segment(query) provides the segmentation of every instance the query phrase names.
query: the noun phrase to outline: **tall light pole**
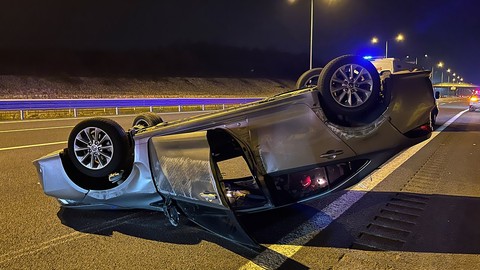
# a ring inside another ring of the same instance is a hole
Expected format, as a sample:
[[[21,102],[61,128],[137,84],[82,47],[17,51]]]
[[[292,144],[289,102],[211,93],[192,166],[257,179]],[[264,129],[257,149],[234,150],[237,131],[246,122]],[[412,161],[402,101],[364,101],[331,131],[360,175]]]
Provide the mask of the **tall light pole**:
[[[309,69],[312,69],[313,67],[313,40],[314,20],[314,0],[310,0],[310,35],[309,61]],[[295,4],[298,0],[288,0],[288,3],[291,4]]]
[[[443,68],[444,64],[443,62],[439,62],[437,65],[437,67],[441,69]],[[444,81],[444,73],[442,69],[441,76],[441,81],[439,82],[443,83]]]
[[[310,52],[309,65],[309,69],[312,69],[313,67],[313,30],[314,12],[314,0],[311,0],[310,7]]]
[[[395,38],[394,40],[398,42],[404,41],[405,38],[403,34],[398,34]],[[385,58],[388,58],[388,43],[389,39],[385,40]],[[380,40],[376,37],[374,37],[371,39],[371,43],[374,44],[378,43],[379,41]]]

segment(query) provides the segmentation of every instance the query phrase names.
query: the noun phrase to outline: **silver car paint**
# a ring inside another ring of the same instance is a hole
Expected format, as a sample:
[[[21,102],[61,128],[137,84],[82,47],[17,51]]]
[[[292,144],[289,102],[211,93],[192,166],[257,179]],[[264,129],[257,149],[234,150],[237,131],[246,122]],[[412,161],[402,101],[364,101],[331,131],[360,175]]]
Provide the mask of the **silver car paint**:
[[[320,106],[318,91],[314,87],[295,91],[236,108],[183,120],[160,124],[155,127],[142,130],[134,136],[135,160],[132,171],[125,181],[116,187],[108,190],[85,190],[77,187],[64,171],[58,152],[41,158],[34,162],[38,169],[44,190],[48,195],[61,199],[64,206],[81,207],[85,204],[90,204],[89,208],[105,209],[118,207],[162,210],[153,205],[163,200],[158,191],[173,194],[179,197],[221,207],[221,201],[207,199],[199,193],[206,192],[218,192],[214,183],[212,172],[207,170],[207,158],[208,144],[205,139],[205,131],[217,128],[226,129],[236,138],[249,147],[260,173],[266,174],[308,165],[320,163],[331,160],[321,156],[331,150],[340,152],[337,159],[347,159],[357,155],[414,144],[421,139],[408,139],[398,131],[405,132],[427,122],[429,113],[435,104],[432,93],[427,93],[428,88],[421,88],[421,92],[415,92],[418,86],[410,85],[411,76],[427,77],[426,72],[414,72],[407,74],[391,75],[392,83],[391,103],[384,114],[367,126],[360,128],[349,128],[336,126],[326,121]],[[195,137],[203,143],[196,154],[194,149],[182,149],[173,147],[180,136],[175,134],[180,134],[184,137]],[[187,176],[195,182],[201,182],[202,188],[195,188],[191,185],[183,185],[180,175]],[[156,184],[160,191],[155,187],[151,172],[149,158],[155,157],[154,173],[160,180]],[[198,154],[197,158],[181,159],[184,153],[193,157]],[[181,162],[180,166],[170,166],[173,162]],[[190,166],[200,165],[198,170],[192,170]],[[174,149],[184,151],[176,153]]]
[[[210,161],[210,147],[207,140],[207,131],[198,131],[189,133],[152,137],[150,141],[151,153],[150,155],[154,164],[153,171],[155,182],[160,193],[171,198],[181,198],[193,201],[219,205],[223,205],[212,172]]]

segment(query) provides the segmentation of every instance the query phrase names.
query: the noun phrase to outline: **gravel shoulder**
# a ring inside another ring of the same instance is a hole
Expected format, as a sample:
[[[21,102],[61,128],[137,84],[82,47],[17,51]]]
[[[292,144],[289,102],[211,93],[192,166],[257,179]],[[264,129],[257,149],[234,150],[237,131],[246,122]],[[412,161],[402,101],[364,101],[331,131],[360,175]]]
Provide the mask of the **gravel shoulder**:
[[[295,82],[291,80],[263,78],[204,78],[182,77],[140,78],[112,78],[57,76],[48,77],[26,76],[0,75],[0,99],[20,99],[85,98],[131,98],[135,97],[156,98],[179,97],[264,97],[274,95],[294,88]]]

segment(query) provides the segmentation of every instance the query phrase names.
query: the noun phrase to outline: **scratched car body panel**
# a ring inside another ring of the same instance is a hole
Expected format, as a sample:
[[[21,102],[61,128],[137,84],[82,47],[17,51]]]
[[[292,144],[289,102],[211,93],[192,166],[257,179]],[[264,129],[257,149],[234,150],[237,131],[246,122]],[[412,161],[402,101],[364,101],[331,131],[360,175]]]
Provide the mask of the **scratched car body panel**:
[[[174,226],[182,215],[211,231],[231,240],[250,246],[256,245],[237,220],[236,215],[272,209],[320,197],[355,184],[400,150],[426,139],[431,135],[430,114],[435,105],[428,71],[399,72],[380,78],[371,64],[354,56],[344,56],[333,60],[322,70],[318,85],[294,90],[256,102],[217,112],[170,122],[163,122],[151,115],[144,116],[141,122],[153,124],[136,125],[127,132],[119,129],[118,124],[108,119],[90,119],[82,121],[73,129],[69,139],[69,147],[34,161],[45,193],[58,199],[62,207],[93,209],[137,208],[162,211]],[[346,81],[339,86],[337,81]]]

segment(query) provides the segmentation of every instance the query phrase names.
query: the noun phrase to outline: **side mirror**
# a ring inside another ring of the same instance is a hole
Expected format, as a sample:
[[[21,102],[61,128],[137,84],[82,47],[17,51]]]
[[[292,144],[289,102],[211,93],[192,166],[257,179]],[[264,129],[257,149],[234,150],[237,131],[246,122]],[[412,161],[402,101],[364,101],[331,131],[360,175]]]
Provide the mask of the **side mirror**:
[[[439,99],[440,97],[440,92],[439,91],[435,91],[434,97],[436,98],[434,99]]]

